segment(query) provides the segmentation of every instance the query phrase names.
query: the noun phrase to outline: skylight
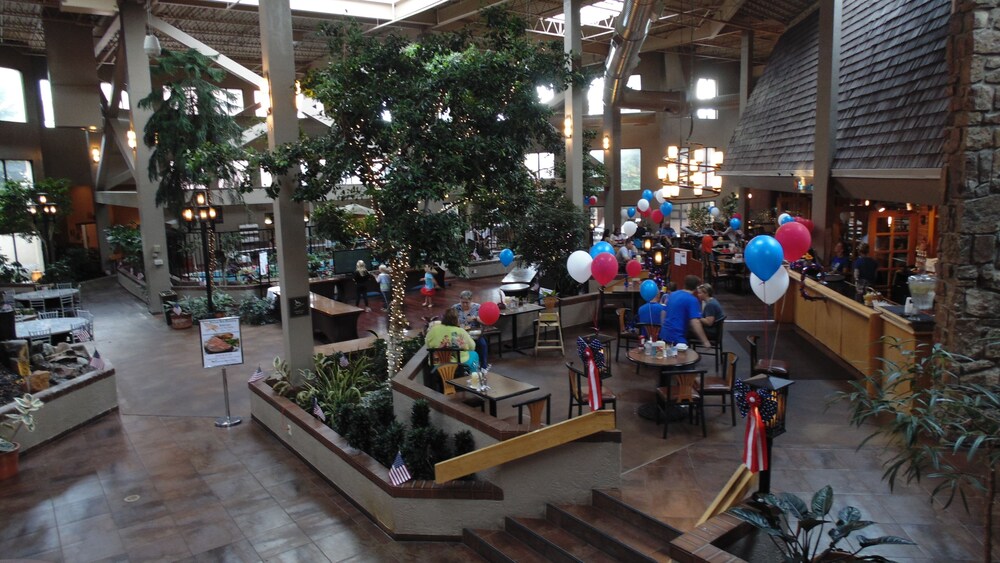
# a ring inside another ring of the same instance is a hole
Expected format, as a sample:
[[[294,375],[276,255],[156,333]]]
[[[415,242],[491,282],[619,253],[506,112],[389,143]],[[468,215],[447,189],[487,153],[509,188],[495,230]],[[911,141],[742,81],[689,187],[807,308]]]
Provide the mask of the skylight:
[[[393,20],[411,16],[441,4],[443,0],[290,0],[290,7],[293,12],[304,12],[384,20]],[[239,0],[234,3],[244,6],[259,6],[259,0]],[[205,0],[209,2],[231,5],[235,0]]]
[[[613,18],[618,16],[622,9],[624,3],[620,0],[600,0],[600,1],[580,8],[580,19],[581,25],[611,28]],[[547,19],[565,23],[565,14],[563,13]]]

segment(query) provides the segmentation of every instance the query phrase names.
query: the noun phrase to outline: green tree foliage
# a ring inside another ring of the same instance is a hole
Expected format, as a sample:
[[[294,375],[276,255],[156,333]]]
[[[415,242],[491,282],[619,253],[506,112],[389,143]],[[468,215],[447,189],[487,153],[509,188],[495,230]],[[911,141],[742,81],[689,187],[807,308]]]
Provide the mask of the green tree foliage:
[[[525,234],[515,239],[515,250],[524,264],[538,264],[544,284],[549,284],[561,295],[573,294],[580,284],[569,276],[566,266],[567,257],[575,250],[589,248],[587,242],[590,235],[588,218],[586,213],[566,198],[561,188],[551,183],[541,188],[525,215],[514,222],[516,232]]]
[[[57,205],[57,214],[49,220],[50,231],[60,224],[60,219],[71,212],[72,202],[69,193],[70,183],[69,179],[55,179],[47,178],[34,183],[7,180],[0,187],[0,234],[40,234],[42,223],[38,218],[37,213],[33,215],[29,210],[29,203],[36,202],[40,194],[45,194],[48,202]]]
[[[355,240],[361,235],[361,231],[349,213],[335,202],[325,202],[315,207],[311,218],[315,233],[319,236],[332,242],[336,245],[340,245],[351,248]]]

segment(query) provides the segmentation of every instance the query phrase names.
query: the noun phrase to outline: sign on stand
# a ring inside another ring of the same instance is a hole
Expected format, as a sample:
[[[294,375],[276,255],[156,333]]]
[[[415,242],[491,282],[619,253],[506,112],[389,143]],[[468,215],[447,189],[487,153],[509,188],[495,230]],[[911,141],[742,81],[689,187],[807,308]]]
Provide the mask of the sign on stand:
[[[227,376],[225,366],[243,364],[242,344],[239,317],[226,317],[224,318],[204,319],[200,321],[200,342],[204,368],[222,367],[222,376],[226,415],[215,420],[216,427],[228,427],[238,425],[242,420],[238,417],[230,417]]]

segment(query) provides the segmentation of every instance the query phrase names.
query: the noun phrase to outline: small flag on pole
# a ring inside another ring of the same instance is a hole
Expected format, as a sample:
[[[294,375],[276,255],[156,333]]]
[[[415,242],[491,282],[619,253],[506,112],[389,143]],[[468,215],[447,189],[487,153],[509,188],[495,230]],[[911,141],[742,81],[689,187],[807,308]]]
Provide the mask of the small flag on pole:
[[[248,383],[254,383],[261,380],[265,378],[266,376],[259,365],[256,370],[248,380]]]
[[[313,405],[312,412],[316,418],[317,418],[325,423],[327,418],[320,406],[316,398],[313,396]]]
[[[397,455],[390,469],[389,474],[390,480],[394,486],[398,486],[412,479],[412,478],[408,470],[402,457],[401,452],[397,452]]]
[[[101,370],[105,369],[105,363],[98,352],[95,348],[95,351],[89,363],[90,366],[97,370]]]

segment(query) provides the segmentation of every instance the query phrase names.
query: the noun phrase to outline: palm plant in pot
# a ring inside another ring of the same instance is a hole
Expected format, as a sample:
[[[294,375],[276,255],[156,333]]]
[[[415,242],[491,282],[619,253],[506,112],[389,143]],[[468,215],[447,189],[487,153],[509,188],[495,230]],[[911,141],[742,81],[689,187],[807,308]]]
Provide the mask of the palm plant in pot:
[[[862,550],[879,545],[914,545],[912,541],[896,536],[883,536],[872,538],[857,536],[858,548],[852,551],[847,546],[841,547],[840,543],[854,533],[876,523],[861,519],[861,511],[850,505],[840,510],[835,521],[828,519],[833,503],[833,490],[829,484],[814,494],[809,505],[797,496],[789,493],[767,494],[749,502],[749,506],[730,509],[731,514],[765,532],[781,553],[782,561],[789,563],[831,562],[840,561],[891,561],[881,555],[859,555]],[[828,524],[834,525],[827,531],[830,541],[825,549],[821,549],[822,535]]]
[[[0,423],[0,428],[4,429],[6,435],[0,435],[0,481],[18,474],[19,462],[20,444],[13,441],[22,427],[30,432],[35,430],[34,412],[40,409],[44,403],[29,393],[22,396],[14,398],[16,412],[7,414],[6,420]]]

